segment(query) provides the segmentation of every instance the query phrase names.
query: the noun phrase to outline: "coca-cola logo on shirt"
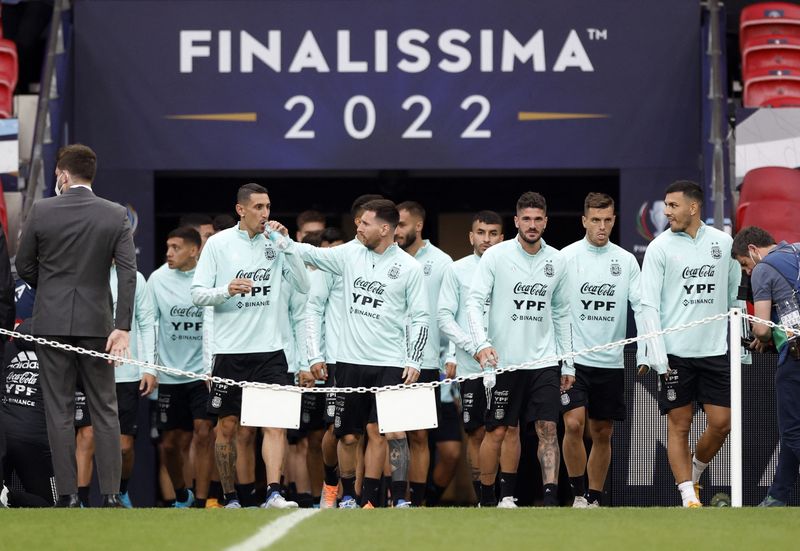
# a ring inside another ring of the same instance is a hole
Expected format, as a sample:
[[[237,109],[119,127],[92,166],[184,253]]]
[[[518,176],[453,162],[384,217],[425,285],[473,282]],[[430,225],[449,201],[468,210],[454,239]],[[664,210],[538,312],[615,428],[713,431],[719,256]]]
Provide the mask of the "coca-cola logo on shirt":
[[[353,287],[367,292],[373,293],[377,295],[383,295],[387,285],[379,281],[371,281],[358,277],[353,283]]]
[[[177,306],[173,306],[170,311],[170,315],[174,317],[188,317],[203,318],[203,309],[204,308],[192,305],[187,307]]]
[[[715,265],[701,265],[703,266],[693,268],[688,266],[684,268],[682,275],[683,279],[687,279],[699,277],[713,277],[715,274]]]
[[[546,296],[548,285],[541,283],[529,284],[525,284],[521,282],[517,282],[514,288],[514,294],[529,295],[538,296],[542,297]]]
[[[269,281],[271,276],[271,268],[260,268],[254,271],[247,272],[243,270],[239,270],[237,273],[236,278],[243,279],[249,279],[255,282],[263,281],[264,282]]]
[[[7,374],[6,383],[13,384],[36,385],[38,381],[38,373],[30,371],[23,372],[12,372]]]
[[[614,296],[616,291],[616,284],[610,284],[606,283],[602,284],[590,284],[589,282],[585,282],[581,287],[581,293],[584,294],[599,296]]]

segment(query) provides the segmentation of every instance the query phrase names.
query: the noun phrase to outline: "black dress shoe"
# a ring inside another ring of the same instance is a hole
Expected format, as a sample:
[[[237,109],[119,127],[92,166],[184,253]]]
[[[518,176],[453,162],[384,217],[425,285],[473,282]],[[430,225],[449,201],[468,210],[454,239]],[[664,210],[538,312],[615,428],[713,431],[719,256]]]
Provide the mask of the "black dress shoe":
[[[118,494],[104,494],[102,501],[102,507],[107,508],[124,508],[124,506],[119,499]]]
[[[59,508],[80,508],[81,506],[80,500],[77,493],[73,493],[75,494],[60,495],[54,506],[54,507]]]

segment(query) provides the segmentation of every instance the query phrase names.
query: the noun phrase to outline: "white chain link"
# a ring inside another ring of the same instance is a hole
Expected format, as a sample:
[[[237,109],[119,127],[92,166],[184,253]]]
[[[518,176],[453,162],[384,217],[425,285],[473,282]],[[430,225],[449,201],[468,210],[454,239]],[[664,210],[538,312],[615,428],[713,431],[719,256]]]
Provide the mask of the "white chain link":
[[[798,331],[795,329],[789,328],[783,325],[775,323],[770,320],[764,320],[753,315],[748,314],[743,311],[742,316],[743,318],[752,322],[759,323],[768,326],[773,329],[778,329],[782,331],[788,335],[796,333]]]
[[[278,390],[288,390],[301,393],[376,393],[382,391],[416,388],[435,388],[446,384],[459,383],[484,377],[485,372],[464,375],[426,383],[400,384],[382,387],[324,387],[318,385],[308,388],[294,386],[244,381],[237,381],[208,374],[200,374],[133,359],[116,356],[63,343],[0,328],[0,335],[6,335],[10,337],[75,353],[103,359],[121,364],[131,365],[175,376],[233,386]],[[602,345],[593,346],[580,351],[546,357],[540,359],[493,370],[495,374],[555,365],[560,361],[569,360],[591,353],[609,350],[672,333],[683,331],[688,329],[728,318],[731,312],[726,312],[677,326],[668,328]],[[742,313],[744,318],[786,330],[782,326]]]

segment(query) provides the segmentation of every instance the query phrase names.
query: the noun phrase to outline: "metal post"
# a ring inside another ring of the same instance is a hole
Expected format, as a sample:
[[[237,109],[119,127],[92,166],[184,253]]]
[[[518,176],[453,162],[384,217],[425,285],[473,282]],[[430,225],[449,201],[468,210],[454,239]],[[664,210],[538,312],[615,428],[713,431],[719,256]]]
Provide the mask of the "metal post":
[[[730,330],[730,344],[729,348],[731,369],[731,430],[730,434],[731,456],[730,478],[731,482],[731,506],[736,507],[742,507],[743,460],[742,455],[742,391],[741,358],[740,354],[742,330],[742,311],[738,308],[731,308],[729,320]]]

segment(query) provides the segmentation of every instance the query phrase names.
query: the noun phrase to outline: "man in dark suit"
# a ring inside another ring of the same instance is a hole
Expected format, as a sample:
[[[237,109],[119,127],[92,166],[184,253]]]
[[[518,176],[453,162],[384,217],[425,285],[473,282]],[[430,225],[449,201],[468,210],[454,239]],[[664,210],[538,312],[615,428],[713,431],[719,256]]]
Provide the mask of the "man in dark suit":
[[[56,196],[35,202],[25,224],[16,258],[18,275],[37,291],[32,326],[32,334],[67,344],[127,358],[136,280],[136,259],[130,224],[124,207],[95,196],[91,188],[96,170],[96,156],[90,148],[82,145],[69,145],[59,151],[56,167]],[[118,496],[121,471],[120,433],[115,388],[114,366],[102,359],[37,344],[48,432],[59,499],[55,506],[78,507],[74,427],[73,422],[76,373],[80,373],[93,422],[96,445],[97,468],[104,506],[119,506]],[[118,297],[115,320],[112,315],[112,299],[108,276],[112,261],[116,262],[118,278]]]

